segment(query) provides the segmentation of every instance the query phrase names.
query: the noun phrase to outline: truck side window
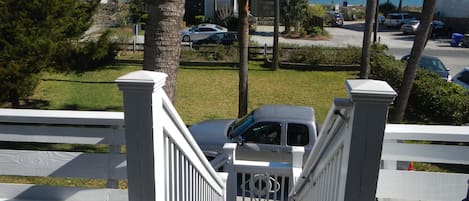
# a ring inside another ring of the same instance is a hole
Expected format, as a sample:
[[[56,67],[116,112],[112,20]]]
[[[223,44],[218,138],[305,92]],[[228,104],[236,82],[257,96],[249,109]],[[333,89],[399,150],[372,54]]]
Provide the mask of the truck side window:
[[[274,122],[261,122],[254,125],[249,129],[248,129],[244,135],[246,142],[250,143],[271,144],[275,144],[279,145],[280,143],[281,127],[280,123]]]
[[[308,144],[309,142],[309,136],[308,127],[305,125],[301,124],[297,124],[291,123],[292,124],[288,124],[287,135],[287,145],[294,146],[303,146]]]

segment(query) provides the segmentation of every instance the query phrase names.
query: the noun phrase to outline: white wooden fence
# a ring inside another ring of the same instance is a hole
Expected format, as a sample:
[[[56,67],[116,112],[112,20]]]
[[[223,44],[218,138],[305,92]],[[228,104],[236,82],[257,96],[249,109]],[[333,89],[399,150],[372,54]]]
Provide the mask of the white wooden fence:
[[[206,201],[220,201],[225,200],[226,173],[216,173],[198,146],[162,89],[166,79],[166,74],[147,71],[137,71],[128,74],[116,80],[124,95],[124,104],[127,148],[129,201],[159,200],[176,201],[183,200]]]
[[[35,200],[88,200],[92,201],[111,200],[127,200],[127,191],[112,189],[118,187],[118,180],[126,179],[126,170],[125,155],[120,154],[121,145],[125,144],[123,113],[113,112],[89,112],[67,111],[35,110],[0,109],[0,141],[11,146],[0,148],[0,175],[37,176],[41,177],[70,178],[94,178],[107,180],[107,188],[95,189],[52,186],[42,186],[31,184],[0,183],[0,199]],[[28,147],[18,143],[27,143],[31,146],[46,143],[99,145],[109,145],[109,153],[91,153],[45,150],[24,150]],[[23,150],[11,150],[15,148],[20,148]],[[16,143],[17,147],[13,147],[12,143]]]
[[[125,113],[115,112],[46,111],[40,110],[0,109],[0,139],[7,147],[0,150],[0,175],[6,175],[107,179],[107,188],[82,188],[55,186],[43,186],[32,184],[0,183],[0,200],[54,200],[83,201],[128,201],[181,200],[212,201],[225,200],[226,173],[216,173],[197,145],[161,88],[164,84],[166,75],[161,73],[142,71],[138,71],[126,75],[116,80],[124,95],[124,105]],[[46,143],[104,145],[109,145],[109,153],[91,153],[60,151],[11,150],[14,142],[29,143]],[[128,179],[128,190],[112,189],[118,187],[118,181]],[[126,154],[121,154],[122,145],[126,145]]]
[[[441,165],[446,165],[445,168],[450,167],[447,165],[465,165],[466,172],[469,164],[469,126],[408,125],[398,124],[388,124],[386,128],[382,159],[383,159],[384,169],[380,170],[378,183],[377,198],[407,200],[443,201],[468,199],[469,194],[469,174],[416,171],[398,170],[396,161],[435,163]]]
[[[388,106],[392,101],[396,94],[388,84],[382,81],[362,80],[347,81],[347,88],[350,99],[336,99],[333,104],[320,131],[319,138],[305,164],[297,183],[289,194],[290,200],[343,201],[375,201],[376,184],[378,175],[385,124],[386,124]]]

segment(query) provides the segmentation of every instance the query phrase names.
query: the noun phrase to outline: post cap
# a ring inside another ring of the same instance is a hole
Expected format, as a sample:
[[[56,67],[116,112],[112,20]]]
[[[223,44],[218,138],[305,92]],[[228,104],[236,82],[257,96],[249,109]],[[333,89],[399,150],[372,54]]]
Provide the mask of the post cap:
[[[119,89],[123,91],[127,90],[136,91],[148,91],[152,92],[163,87],[167,78],[167,74],[159,72],[150,71],[142,70],[134,71],[122,76],[115,80],[118,85]]]
[[[394,98],[398,95],[388,83],[384,81],[374,80],[360,79],[362,80],[347,80],[346,83],[347,91],[349,95],[353,102],[377,102],[391,104]]]

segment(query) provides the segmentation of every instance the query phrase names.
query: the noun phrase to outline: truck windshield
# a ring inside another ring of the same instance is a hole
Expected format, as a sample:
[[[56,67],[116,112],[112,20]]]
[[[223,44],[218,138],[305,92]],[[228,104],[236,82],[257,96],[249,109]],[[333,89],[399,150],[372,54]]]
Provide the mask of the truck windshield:
[[[254,122],[253,113],[254,111],[247,115],[233,122],[228,130],[228,134],[227,135],[229,138],[233,138],[238,136],[241,132],[253,122]]]

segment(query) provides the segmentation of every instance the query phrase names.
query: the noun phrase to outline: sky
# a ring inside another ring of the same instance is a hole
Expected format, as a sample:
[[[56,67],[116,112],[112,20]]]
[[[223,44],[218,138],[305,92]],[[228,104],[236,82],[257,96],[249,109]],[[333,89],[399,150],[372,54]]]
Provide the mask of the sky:
[[[309,0],[307,1],[311,4],[331,4],[331,2],[334,2],[334,4],[338,4],[342,5],[342,4],[344,0]],[[423,0],[403,0],[403,6],[422,6],[423,2]],[[349,5],[364,5],[366,4],[366,0],[347,0]],[[388,0],[392,3],[397,6],[399,2],[399,0]],[[380,5],[381,4],[387,2],[387,0],[379,0]]]

